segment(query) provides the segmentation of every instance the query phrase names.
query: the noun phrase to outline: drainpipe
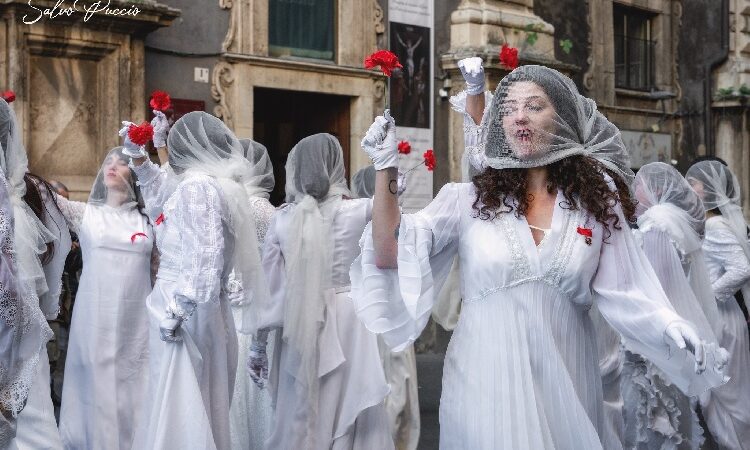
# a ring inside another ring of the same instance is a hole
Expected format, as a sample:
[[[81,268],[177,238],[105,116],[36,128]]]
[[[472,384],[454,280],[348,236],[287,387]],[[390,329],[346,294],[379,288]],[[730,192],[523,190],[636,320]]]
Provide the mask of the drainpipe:
[[[704,118],[706,151],[708,155],[716,155],[715,141],[712,116],[712,102],[713,98],[712,87],[712,77],[713,71],[727,60],[729,53],[729,0],[721,0],[720,17],[721,18],[720,27],[721,48],[715,58],[709,60],[705,65],[704,88],[704,99],[705,105]]]

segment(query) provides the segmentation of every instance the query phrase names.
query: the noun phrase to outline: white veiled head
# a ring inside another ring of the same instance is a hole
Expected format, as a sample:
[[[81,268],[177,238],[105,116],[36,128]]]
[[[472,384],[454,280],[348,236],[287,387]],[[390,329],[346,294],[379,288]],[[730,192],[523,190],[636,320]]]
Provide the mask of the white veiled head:
[[[128,164],[131,158],[121,152],[124,147],[115,147],[108,152],[104,159],[96,177],[89,196],[88,204],[92,206],[108,205],[117,208],[128,208],[136,206],[143,209],[143,201],[136,183],[136,176]]]
[[[495,92],[489,112],[487,143],[485,149],[488,166],[498,169],[541,167],[574,155],[584,155],[595,159],[609,169],[620,175],[629,185],[633,178],[629,156],[621,138],[619,129],[599,112],[594,101],[579,94],[575,85],[570,79],[556,70],[541,66],[529,65],[519,67],[502,79]]]
[[[357,171],[352,177],[351,186],[352,184],[352,192],[359,198],[372,198],[375,191],[375,178],[376,172],[374,166],[370,165]]]
[[[705,215],[703,203],[684,177],[674,167],[661,162],[645,164],[637,173],[634,181],[633,190],[638,201],[635,214],[638,220],[639,228],[646,232],[649,227],[654,227],[667,233],[678,246],[683,253],[687,254],[700,249],[705,227]]]
[[[737,178],[728,167],[718,161],[709,160],[699,162],[691,166],[686,175],[687,180],[703,202],[706,211],[717,210],[726,221],[750,261],[750,244],[748,244],[747,227],[741,207],[740,187]]]
[[[286,172],[286,202],[294,203],[298,202],[308,195],[321,202],[330,197],[345,195],[352,196],[346,185],[343,151],[339,142],[334,136],[326,133],[319,133],[302,139],[293,148],[288,155],[285,168]]]
[[[258,196],[268,199],[275,186],[275,181],[272,163],[267,150],[265,146],[251,139],[240,139],[245,158],[253,165],[253,177],[245,183],[246,189],[251,196]]]

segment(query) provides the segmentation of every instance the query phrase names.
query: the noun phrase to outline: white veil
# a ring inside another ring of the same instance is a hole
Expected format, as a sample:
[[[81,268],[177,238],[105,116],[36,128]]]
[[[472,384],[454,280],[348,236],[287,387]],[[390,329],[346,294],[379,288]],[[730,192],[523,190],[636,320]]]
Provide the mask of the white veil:
[[[268,199],[275,186],[275,180],[273,170],[273,166],[267,150],[265,146],[251,139],[240,139],[245,157],[253,165],[253,177],[244,183],[249,195],[261,197]]]
[[[517,68],[501,80],[496,89],[489,112],[487,142],[485,148],[487,165],[496,169],[541,167],[573,155],[584,155],[594,159],[619,175],[629,185],[634,176],[630,166],[630,159],[621,137],[619,129],[599,112],[594,101],[579,94],[575,85],[569,78],[557,71],[543,66],[525,65]]]
[[[215,178],[221,188],[229,210],[224,212],[223,218],[234,238],[234,249],[225,249],[232,254],[231,268],[243,286],[242,299],[233,303],[233,307],[242,309],[242,319],[237,331],[248,335],[254,328],[251,303],[267,304],[270,295],[260,262],[254,218],[248,208],[249,198],[252,193],[247,190],[254,178],[254,166],[245,158],[242,146],[237,138],[219,119],[204,112],[191,112],[180,118],[172,127],[168,137],[169,163],[178,183],[188,173],[195,172],[205,174]]]
[[[726,221],[750,262],[750,243],[748,243],[748,229],[741,207],[741,198],[739,182],[729,168],[718,161],[700,161],[690,167],[686,175],[688,181],[696,192],[701,196],[706,211],[718,209],[722,216]]]
[[[358,198],[372,198],[375,192],[375,169],[373,165],[370,165],[361,169],[354,174],[351,181],[352,193]]]
[[[22,143],[21,131],[18,125],[14,112],[4,100],[0,100],[0,168],[7,180],[9,195],[14,217],[13,241],[20,287],[20,299],[15,299],[16,305],[2,305],[3,308],[14,309],[2,325],[15,327],[12,356],[9,361],[0,361],[0,405],[15,416],[22,410],[35,375],[40,352],[53,335],[40,308],[39,297],[48,290],[40,257],[46,250],[46,243],[52,241],[54,237],[38,218],[23,199],[26,189],[24,176],[28,170],[27,155]]]
[[[702,241],[705,225],[705,215],[703,203],[684,177],[673,167],[664,163],[657,162],[644,165],[636,175],[633,189],[638,200],[636,215],[640,233],[646,233],[654,228],[668,235],[680,254],[682,268],[676,268],[687,277],[690,292],[683,292],[683,285],[675,286],[664,286],[666,292],[671,295],[670,300],[680,315],[697,326],[702,338],[710,342],[717,343],[723,326],[710,284],[702,249]],[[669,256],[657,251],[648,254],[658,253],[663,262],[654,264],[657,272],[666,271],[670,261]],[[694,296],[697,301],[698,310],[691,300]]]
[[[351,196],[346,184],[342,147],[334,136],[323,133],[306,137],[296,144],[289,154],[286,163],[286,201],[295,204],[290,216],[289,227],[285,232],[288,239],[282,248],[286,265],[287,280],[284,317],[283,340],[293,349],[291,367],[287,368],[304,391],[311,412],[316,410],[319,382],[317,374],[319,357],[318,336],[324,323],[326,298],[332,294],[333,243],[332,236],[332,224],[344,195]],[[307,424],[310,433],[315,421],[314,412]]]

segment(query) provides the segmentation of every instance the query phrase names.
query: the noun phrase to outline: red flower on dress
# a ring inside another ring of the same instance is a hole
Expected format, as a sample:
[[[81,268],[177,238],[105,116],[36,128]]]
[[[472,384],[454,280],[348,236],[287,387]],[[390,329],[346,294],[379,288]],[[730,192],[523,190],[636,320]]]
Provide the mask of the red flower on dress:
[[[155,221],[155,223],[157,226],[162,224],[164,222],[165,218],[163,213],[161,213],[157,218]]]
[[[128,130],[128,136],[131,142],[139,146],[143,146],[147,144],[153,137],[154,133],[153,127],[149,122],[144,122],[140,125],[131,125]]]
[[[426,166],[428,171],[433,171],[436,165],[436,161],[435,159],[434,152],[432,149],[428,149],[423,155],[424,161],[425,166]]]
[[[411,151],[411,146],[409,142],[404,140],[398,143],[398,152],[401,154],[408,155]]]
[[[150,106],[153,110],[157,110],[163,112],[167,110],[171,107],[171,100],[168,92],[158,90],[151,93]]]
[[[588,246],[592,244],[592,238],[593,234],[592,229],[589,228],[577,227],[577,233],[585,237],[585,242]]]
[[[12,103],[16,98],[15,92],[11,90],[7,90],[2,93],[2,98],[8,103]]]
[[[380,66],[382,73],[390,78],[392,71],[396,68],[401,68],[403,67],[395,54],[387,50],[379,50],[368,56],[364,61],[364,67],[367,69],[371,69]]]
[[[499,56],[500,63],[504,65],[508,69],[512,70],[518,67],[519,63],[518,56],[518,49],[504,44],[501,49]]]
[[[132,235],[130,239],[132,244],[133,243],[134,243],[137,237],[140,236],[144,238],[147,238],[147,235],[141,232],[137,232]]]

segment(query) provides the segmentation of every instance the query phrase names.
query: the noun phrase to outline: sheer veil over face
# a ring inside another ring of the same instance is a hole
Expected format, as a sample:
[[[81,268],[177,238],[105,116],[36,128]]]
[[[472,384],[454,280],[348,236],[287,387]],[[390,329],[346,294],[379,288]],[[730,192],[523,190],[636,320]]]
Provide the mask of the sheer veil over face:
[[[142,208],[143,204],[138,187],[135,182],[136,176],[128,166],[129,157],[122,153],[123,147],[115,147],[108,152],[95,179],[89,198],[89,205],[101,206],[106,205],[113,207],[131,207],[138,206]]]
[[[629,156],[621,138],[619,130],[598,111],[594,101],[579,94],[577,88],[571,80],[556,70],[541,66],[528,65],[519,67],[505,77],[499,84],[491,103],[488,123],[489,129],[485,151],[488,165],[496,169],[541,167],[573,155],[585,155],[595,159],[630,183],[633,178]]]
[[[748,241],[748,228],[744,218],[741,206],[740,186],[736,177],[729,168],[718,161],[702,161],[691,166],[686,175],[686,179],[701,198],[707,211],[718,209],[736,237],[746,256],[750,259],[750,245]]]
[[[352,192],[359,198],[372,198],[375,190],[375,178],[376,172],[374,166],[370,165],[358,171],[353,175],[351,183],[352,187]]]
[[[275,181],[272,163],[265,146],[251,139],[241,139],[240,142],[243,148],[244,157],[254,166],[252,179],[245,183],[245,185],[251,195],[260,196],[268,199],[275,186]]]

